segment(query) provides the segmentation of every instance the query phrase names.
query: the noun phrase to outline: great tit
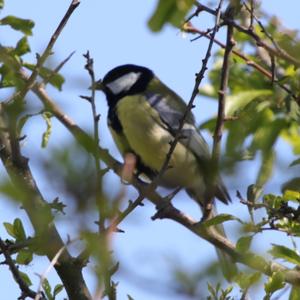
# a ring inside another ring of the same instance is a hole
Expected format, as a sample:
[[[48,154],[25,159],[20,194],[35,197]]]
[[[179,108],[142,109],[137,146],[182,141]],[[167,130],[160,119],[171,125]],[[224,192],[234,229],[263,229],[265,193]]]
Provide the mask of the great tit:
[[[108,125],[116,145],[123,156],[129,153],[136,156],[136,169],[139,174],[145,174],[149,179],[153,179],[160,172],[170,148],[170,144],[174,138],[182,121],[187,105],[177,94],[158,79],[150,69],[132,64],[125,64],[117,67],[108,72],[101,81],[97,82],[96,87],[105,93],[108,105]],[[159,185],[169,188],[183,187],[202,207],[205,202],[209,184],[208,180],[211,170],[209,166],[210,158],[209,147],[196,126],[193,114],[188,111],[181,133],[182,137],[178,141],[169,162],[169,166],[160,179]],[[231,259],[225,254],[217,250],[224,274],[229,280],[236,271]],[[214,192],[216,198],[227,204],[231,199],[220,177],[217,176]],[[221,227],[217,230],[224,235],[224,231]]]
[[[133,153],[137,159],[137,171],[152,179],[160,172],[170,148],[170,144],[175,136],[186,109],[186,103],[173,91],[158,79],[149,68],[128,64],[114,68],[105,75],[99,86],[105,93],[108,105],[108,126],[119,150],[123,156],[127,153]],[[194,115],[190,111],[186,118],[177,144],[169,162],[170,167],[162,174],[159,185],[170,188],[183,187],[200,205],[204,204],[208,185],[207,179],[211,170],[209,166],[210,154],[208,145],[195,125]],[[215,189],[215,197],[227,204],[231,199],[221,179],[217,178]]]

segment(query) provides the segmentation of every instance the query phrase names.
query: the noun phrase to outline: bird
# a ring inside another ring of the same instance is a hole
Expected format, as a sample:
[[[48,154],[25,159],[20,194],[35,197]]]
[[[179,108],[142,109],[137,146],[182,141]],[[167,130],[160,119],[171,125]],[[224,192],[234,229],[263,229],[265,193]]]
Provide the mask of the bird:
[[[209,188],[211,189],[211,169],[210,165],[211,157],[208,145],[196,125],[195,118],[192,112],[187,110],[187,105],[182,98],[166,85],[147,67],[131,64],[126,64],[115,67],[111,70],[100,80],[96,82],[95,89],[103,91],[107,100],[108,108],[107,123],[114,141],[117,147],[124,158],[129,154],[133,155],[136,159],[135,167],[137,174],[141,174],[151,180],[160,174],[158,185],[167,188],[175,188],[182,187],[203,209]],[[226,204],[232,200],[220,176],[217,174],[213,191],[214,197]],[[161,175],[160,172],[170,150],[170,146],[180,128],[180,137],[169,160],[169,167]],[[218,230],[224,235],[224,231],[222,228]]]

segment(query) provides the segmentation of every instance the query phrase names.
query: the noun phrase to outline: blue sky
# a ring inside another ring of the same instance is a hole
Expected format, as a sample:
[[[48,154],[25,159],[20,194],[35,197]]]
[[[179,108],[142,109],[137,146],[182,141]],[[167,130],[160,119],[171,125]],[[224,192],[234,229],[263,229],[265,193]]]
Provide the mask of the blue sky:
[[[79,99],[78,95],[87,93],[86,89],[89,85],[88,77],[84,68],[85,61],[82,54],[89,50],[94,59],[97,77],[101,78],[108,70],[120,64],[133,63],[147,66],[154,70],[160,78],[185,99],[189,99],[194,83],[194,74],[200,69],[207,43],[204,39],[191,43],[188,37],[182,37],[178,30],[167,26],[160,33],[154,34],[147,28],[147,22],[157,1],[123,0],[111,0],[109,1],[83,1],[70,20],[54,48],[55,54],[50,61],[57,64],[75,50],[75,55],[61,72],[67,79],[61,94],[49,86],[48,92],[80,126],[90,130],[92,125],[91,114],[88,104]],[[118,278],[120,282],[119,287],[120,299],[126,299],[127,292],[136,299],[151,300],[167,299],[165,294],[160,295],[151,290],[151,286],[146,283],[151,277],[162,281],[169,275],[168,270],[174,261],[190,270],[197,270],[210,258],[215,258],[215,253],[212,246],[198,238],[180,226],[170,221],[151,221],[150,218],[155,212],[153,205],[147,202],[145,207],[137,209],[120,227],[127,232],[123,235],[117,235],[113,241],[116,256],[123,264]],[[9,0],[2,12],[2,17],[11,14],[21,17],[33,19],[36,24],[30,41],[32,53],[25,58],[34,63],[34,54],[43,50],[55,28],[67,9],[70,1],[54,0],[50,1],[24,0]],[[298,12],[299,0],[285,1],[284,6],[281,0],[272,0],[261,3],[269,12],[279,16],[287,27],[300,29]],[[40,148],[41,135],[45,129],[44,123],[34,119],[24,128],[29,137],[23,147],[24,154],[30,155],[32,149],[47,157],[47,151]],[[255,165],[246,162],[242,167],[247,172],[242,182],[233,176],[225,179],[233,196],[238,188],[244,192],[246,188],[255,178]],[[98,94],[98,109],[103,117],[100,126],[102,144],[117,157],[120,157],[108,133],[104,119],[106,115],[106,103],[103,95]],[[59,192],[49,189],[49,178],[44,178],[35,161],[32,157],[31,165],[40,187],[47,199],[54,199]],[[198,121],[206,120],[217,111],[214,103],[198,98],[195,112]],[[17,215],[26,218],[17,206],[2,200],[0,204],[0,221],[12,221]],[[53,134],[50,138],[49,147],[54,148],[64,144],[71,137],[58,122],[54,122]],[[6,299],[16,299],[19,294],[17,287],[13,284],[5,266],[0,266],[0,277],[2,282],[11,282],[1,291],[6,295]],[[199,208],[182,193],[176,199],[176,205],[195,216],[199,216]],[[0,27],[0,40],[5,45],[14,44],[19,37],[6,28]],[[47,260],[37,258],[38,263],[29,268],[36,287],[38,278],[34,273],[42,273],[47,266]],[[246,209],[236,203],[227,207],[219,206],[221,212],[231,212],[243,216],[247,215]],[[254,247],[263,252],[272,237],[268,236],[262,241],[258,239]],[[110,173],[106,181],[108,191],[120,181]],[[211,20],[202,13],[196,23],[204,29]],[[66,222],[61,232],[66,239],[67,232],[77,232],[70,228],[70,222]],[[232,230],[233,226],[229,224],[228,229],[231,238],[235,239],[236,232]],[[268,188],[274,187],[280,178],[274,176]],[[90,286],[93,286],[94,279],[88,270],[87,275]],[[38,106],[37,102],[31,94],[27,99]],[[53,282],[58,282],[53,271],[50,278]],[[182,296],[172,296],[172,299],[185,300]],[[278,149],[283,152],[289,149],[282,145]],[[0,235],[6,236],[0,223]],[[127,197],[134,197],[134,192],[130,190]],[[90,223],[86,226],[92,226],[94,219]],[[4,99],[6,94],[0,95]]]

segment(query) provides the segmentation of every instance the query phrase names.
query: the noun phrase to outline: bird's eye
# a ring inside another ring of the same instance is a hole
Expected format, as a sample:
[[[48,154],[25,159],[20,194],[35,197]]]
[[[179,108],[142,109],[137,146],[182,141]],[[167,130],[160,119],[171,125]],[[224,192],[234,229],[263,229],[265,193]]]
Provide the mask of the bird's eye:
[[[126,92],[130,90],[133,85],[137,82],[141,75],[141,73],[130,72],[106,84],[106,85],[111,91],[114,95],[117,95],[123,92]]]

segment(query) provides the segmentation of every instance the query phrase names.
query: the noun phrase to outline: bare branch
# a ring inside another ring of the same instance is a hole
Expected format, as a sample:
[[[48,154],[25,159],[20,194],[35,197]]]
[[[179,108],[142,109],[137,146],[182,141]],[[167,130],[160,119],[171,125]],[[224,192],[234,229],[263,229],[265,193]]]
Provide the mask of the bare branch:
[[[46,269],[40,277],[40,280],[37,292],[35,297],[34,300],[42,300],[42,298],[41,297],[43,284],[47,277],[50,271],[54,268],[57,263],[59,263],[59,258],[62,256],[63,252],[67,250],[68,245],[69,245],[75,241],[77,240],[75,239],[76,240],[69,241],[62,247],[60,248],[50,262],[49,266]]]
[[[59,64],[51,73],[47,78],[43,78],[45,79],[41,82],[41,84],[46,85],[63,67],[72,57],[74,55],[75,51],[72,52],[60,63]]]
[[[93,66],[93,60],[90,55],[88,50],[84,56],[86,59],[86,63],[85,68],[88,72],[90,76],[91,82],[91,96],[88,98],[91,105],[93,120],[94,134],[93,136],[95,147],[94,146],[95,151],[93,152],[95,167],[96,174],[95,179],[96,201],[97,207],[98,205],[99,218],[97,223],[99,227],[99,234],[102,236],[103,250],[105,252],[103,261],[100,262],[101,268],[103,274],[103,278],[101,282],[101,286],[97,289],[102,293],[102,287],[104,283],[104,289],[109,299],[110,300],[114,300],[114,295],[115,287],[111,279],[111,275],[109,271],[110,267],[112,263],[110,247],[110,237],[111,231],[105,229],[105,224],[107,217],[108,205],[102,191],[102,174],[100,166],[100,157],[98,149],[100,140],[99,135],[99,123],[100,117],[97,113],[95,98],[95,76]]]

